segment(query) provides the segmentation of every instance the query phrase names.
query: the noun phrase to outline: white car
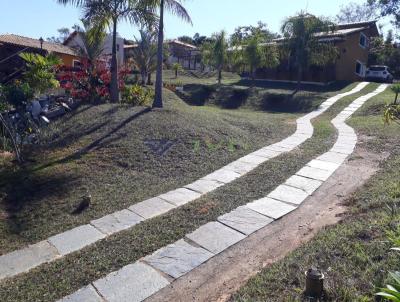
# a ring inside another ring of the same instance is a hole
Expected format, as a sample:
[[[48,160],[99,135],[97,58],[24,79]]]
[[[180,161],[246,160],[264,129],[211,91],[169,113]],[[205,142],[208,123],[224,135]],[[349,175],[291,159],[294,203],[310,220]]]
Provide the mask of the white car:
[[[367,69],[366,74],[366,76],[365,76],[367,80],[383,82],[392,83],[394,78],[393,79],[393,75],[390,72],[388,67],[386,66],[381,65],[377,65],[375,66],[371,66]]]

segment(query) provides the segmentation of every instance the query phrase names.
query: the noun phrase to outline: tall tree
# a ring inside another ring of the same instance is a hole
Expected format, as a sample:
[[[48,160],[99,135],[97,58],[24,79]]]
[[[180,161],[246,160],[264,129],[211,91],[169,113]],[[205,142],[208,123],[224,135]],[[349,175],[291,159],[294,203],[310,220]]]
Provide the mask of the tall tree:
[[[317,34],[327,33],[334,28],[331,22],[323,20],[312,15],[301,12],[297,15],[286,19],[283,24],[281,29],[284,36],[283,45],[290,57],[294,58],[294,63],[297,69],[297,87],[296,92],[300,89],[303,73],[303,71],[311,65],[322,66],[334,61],[338,55],[336,47],[332,44],[327,42],[321,42]]]
[[[222,78],[222,71],[226,64],[227,64],[228,54],[228,42],[226,36],[226,32],[224,31],[219,32],[221,33],[216,33],[214,36],[214,42],[211,48],[211,52],[212,58],[211,62],[213,66],[217,69],[218,73],[218,84],[221,84]]]
[[[140,38],[135,37],[136,47],[132,49],[134,63],[139,70],[142,78],[141,83],[143,85],[147,84],[151,84],[150,77],[149,79],[150,74],[156,70],[157,62],[157,48],[156,39],[157,33],[153,31],[149,30],[142,29],[140,32]]]
[[[396,27],[400,27],[400,0],[368,0],[368,3],[371,7],[371,9],[377,8],[379,11],[381,16],[385,17],[386,16],[394,17],[392,18],[394,19],[393,23]]]
[[[257,36],[261,43],[262,42],[266,42],[278,37],[278,35],[269,30],[266,23],[259,21],[256,26],[251,25],[249,26],[241,26],[236,28],[234,32],[230,37],[231,43],[235,45],[239,45],[244,43],[255,36]]]
[[[152,12],[152,1],[140,0],[57,0],[57,2],[64,5],[71,4],[82,8],[84,13],[84,18],[99,28],[105,28],[108,26],[112,26],[112,34],[113,38],[112,45],[111,72],[110,97],[112,102],[119,102],[118,75],[117,48],[117,31],[118,23],[122,21],[127,21],[132,24],[139,25],[154,22],[154,15]]]
[[[191,19],[187,11],[182,4],[182,0],[154,0],[155,6],[159,8],[159,18],[158,35],[157,58],[157,70],[155,88],[155,96],[153,104],[153,108],[163,108],[163,96],[162,92],[163,82],[163,55],[164,33],[164,11],[167,10],[176,15],[188,23],[192,23]]]
[[[376,8],[371,6],[367,3],[360,4],[355,2],[351,2],[341,7],[339,12],[336,16],[335,21],[338,23],[353,23],[358,22],[375,20],[378,16]]]
[[[263,67],[271,68],[276,67],[279,63],[278,53],[275,45],[266,45],[261,43],[259,37],[255,36],[249,40],[247,44],[243,48],[243,53],[244,63],[249,67],[252,80],[255,80],[256,74],[257,69]]]

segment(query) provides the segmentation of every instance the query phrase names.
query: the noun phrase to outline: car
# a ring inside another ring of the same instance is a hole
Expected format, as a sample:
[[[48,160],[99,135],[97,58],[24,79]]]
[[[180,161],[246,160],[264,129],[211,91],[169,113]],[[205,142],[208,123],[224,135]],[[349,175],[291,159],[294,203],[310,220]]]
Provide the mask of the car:
[[[372,81],[374,81],[392,83],[394,78],[392,74],[390,73],[389,68],[388,66],[380,65],[374,65],[376,66],[371,66],[367,69],[366,74],[366,79]]]

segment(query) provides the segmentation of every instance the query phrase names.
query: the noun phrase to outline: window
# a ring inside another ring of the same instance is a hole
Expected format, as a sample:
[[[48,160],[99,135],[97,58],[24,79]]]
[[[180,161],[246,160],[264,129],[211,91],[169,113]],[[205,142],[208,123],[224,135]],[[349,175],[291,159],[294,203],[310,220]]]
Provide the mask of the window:
[[[362,48],[367,48],[368,46],[368,39],[366,35],[362,33],[361,32],[360,37],[359,43]]]
[[[82,67],[82,63],[78,60],[73,60],[73,68],[81,68]]]
[[[365,64],[362,63],[358,61],[356,61],[355,73],[360,76],[363,77],[365,74]]]

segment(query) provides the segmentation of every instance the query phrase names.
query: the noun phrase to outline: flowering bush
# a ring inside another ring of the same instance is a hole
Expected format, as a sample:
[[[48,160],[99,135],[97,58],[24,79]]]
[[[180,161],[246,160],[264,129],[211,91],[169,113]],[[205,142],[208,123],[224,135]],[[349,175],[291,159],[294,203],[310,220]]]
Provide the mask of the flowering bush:
[[[153,89],[149,88],[143,87],[137,84],[133,85],[129,85],[125,87],[122,91],[122,103],[123,103],[135,106],[146,106],[150,105],[151,102],[154,97],[154,93]]]
[[[81,68],[77,70],[65,70],[59,74],[59,80],[63,89],[73,97],[79,99],[90,101],[98,100],[100,99],[105,100],[109,99],[110,92],[109,88],[111,80],[111,73],[105,61],[98,61],[92,65],[88,61],[84,61]],[[122,90],[125,85],[125,80],[129,72],[129,68],[125,67],[120,69],[119,74],[119,89]]]

